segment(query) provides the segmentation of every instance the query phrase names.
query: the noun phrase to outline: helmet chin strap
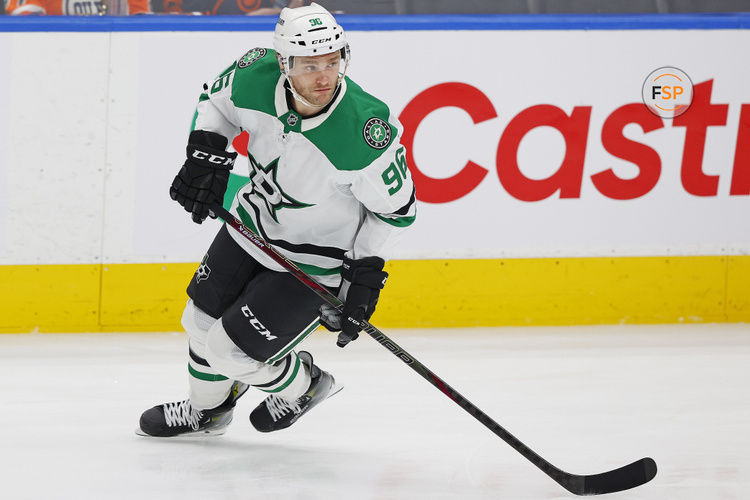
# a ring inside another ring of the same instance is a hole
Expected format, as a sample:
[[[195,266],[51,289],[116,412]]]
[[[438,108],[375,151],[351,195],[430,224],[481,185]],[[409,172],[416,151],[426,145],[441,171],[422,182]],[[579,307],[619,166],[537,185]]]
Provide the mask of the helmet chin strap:
[[[286,80],[288,80],[291,92],[295,100],[300,102],[305,105],[312,108],[318,109],[322,108],[326,106],[330,103],[330,100],[324,104],[320,105],[317,105],[310,102],[303,97],[297,92],[291,79],[288,75]],[[336,91],[340,85],[340,78],[337,84]],[[335,90],[333,94],[335,96]]]

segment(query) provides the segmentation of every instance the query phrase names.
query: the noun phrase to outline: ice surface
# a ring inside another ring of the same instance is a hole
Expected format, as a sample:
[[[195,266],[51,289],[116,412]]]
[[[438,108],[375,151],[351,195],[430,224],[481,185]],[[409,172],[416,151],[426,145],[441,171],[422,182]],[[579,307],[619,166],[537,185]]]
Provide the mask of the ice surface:
[[[290,429],[271,434],[254,432],[246,417],[263,395],[250,392],[239,401],[231,429],[222,437],[158,440],[134,435],[140,412],[155,404],[186,397],[187,347],[184,333],[110,334],[44,334],[0,335],[0,496],[4,499],[137,499],[222,500],[268,498],[304,499],[563,499],[569,494],[381,346],[365,336],[343,350],[335,347],[333,335],[317,332],[302,345],[345,386],[343,391],[308,414]],[[603,472],[648,455],[656,459],[660,474],[646,486],[604,497],[614,499],[663,500],[750,499],[750,325],[695,325],[425,330],[393,330],[386,333],[490,416],[549,461],[566,471],[586,474]]]

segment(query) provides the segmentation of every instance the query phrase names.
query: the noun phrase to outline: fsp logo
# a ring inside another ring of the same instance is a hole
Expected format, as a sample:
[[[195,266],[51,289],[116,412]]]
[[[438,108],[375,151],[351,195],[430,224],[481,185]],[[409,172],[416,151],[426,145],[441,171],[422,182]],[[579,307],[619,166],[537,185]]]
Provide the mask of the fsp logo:
[[[687,74],[675,67],[662,67],[652,72],[643,83],[642,93],[643,103],[654,113],[663,118],[674,118],[684,113],[689,107],[693,98],[693,84]]]
[[[246,303],[241,309],[241,311],[245,317],[249,318],[250,325],[254,328],[264,337],[269,341],[274,340],[278,337],[273,335],[265,328],[265,327],[257,318]]]

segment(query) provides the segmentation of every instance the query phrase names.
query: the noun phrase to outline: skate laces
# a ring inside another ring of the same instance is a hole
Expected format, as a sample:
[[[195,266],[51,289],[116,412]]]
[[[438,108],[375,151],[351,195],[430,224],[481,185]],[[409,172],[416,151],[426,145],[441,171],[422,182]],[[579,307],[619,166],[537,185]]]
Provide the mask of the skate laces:
[[[278,420],[288,413],[293,412],[297,414],[301,412],[301,409],[296,400],[290,403],[286,400],[275,395],[270,395],[265,402],[269,412],[274,422]]]
[[[203,412],[193,408],[189,400],[185,400],[178,402],[172,402],[164,404],[164,414],[166,423],[169,427],[189,425],[194,430],[198,430],[201,419],[203,415]]]

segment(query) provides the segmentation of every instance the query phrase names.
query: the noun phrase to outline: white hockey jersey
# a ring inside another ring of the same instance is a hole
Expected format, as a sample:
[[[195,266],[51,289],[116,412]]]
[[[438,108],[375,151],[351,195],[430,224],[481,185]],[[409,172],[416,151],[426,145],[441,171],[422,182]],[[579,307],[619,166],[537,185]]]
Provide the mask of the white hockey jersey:
[[[368,256],[388,257],[388,249],[398,234],[414,223],[416,212],[414,185],[406,163],[406,149],[399,141],[403,128],[384,103],[365,92],[349,78],[345,79],[331,104],[316,116],[304,118],[288,107],[285,77],[281,74],[274,50],[255,47],[236,61],[211,84],[206,84],[199,100],[192,128],[219,133],[230,140],[242,131],[249,132],[248,157],[250,182],[238,190],[230,211],[283,254],[324,285],[338,286],[343,255],[356,259]],[[282,272],[281,267],[235,232],[229,231],[235,240],[263,266]]]

